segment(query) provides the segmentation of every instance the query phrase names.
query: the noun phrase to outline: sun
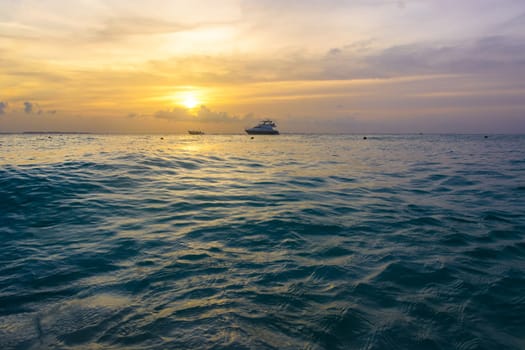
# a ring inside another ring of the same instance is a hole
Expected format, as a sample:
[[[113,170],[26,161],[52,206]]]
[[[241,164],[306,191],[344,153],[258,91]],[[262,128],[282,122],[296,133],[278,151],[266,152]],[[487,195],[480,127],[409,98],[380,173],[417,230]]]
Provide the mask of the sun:
[[[192,112],[199,107],[204,105],[208,100],[206,91],[197,87],[187,86],[189,87],[179,87],[179,91],[169,95],[167,97],[171,102]]]
[[[192,109],[200,105],[200,101],[197,95],[193,92],[185,92],[181,97],[181,104],[187,108]]]

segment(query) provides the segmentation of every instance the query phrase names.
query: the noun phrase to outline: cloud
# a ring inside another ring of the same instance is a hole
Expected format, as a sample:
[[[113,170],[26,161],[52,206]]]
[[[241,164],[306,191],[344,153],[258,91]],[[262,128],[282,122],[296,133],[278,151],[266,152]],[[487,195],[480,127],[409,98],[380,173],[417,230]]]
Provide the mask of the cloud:
[[[176,107],[170,110],[164,110],[158,111],[153,115],[157,118],[175,121],[209,122],[217,122],[226,123],[250,120],[254,119],[253,113],[249,113],[242,116],[232,115],[226,112],[222,112],[214,111],[203,105],[195,110],[190,110],[180,107]]]
[[[45,113],[50,114],[56,114],[56,110],[50,110],[46,111],[42,109],[39,105],[39,104],[26,101],[25,103],[24,101],[24,112],[27,114],[31,114],[35,113],[36,114],[41,115]]]
[[[133,112],[129,112],[125,117],[128,119],[134,120],[138,120],[152,117],[152,115],[151,114],[139,113]],[[169,118],[165,118],[163,119],[167,119]],[[164,118],[159,118],[162,119]]]
[[[331,48],[317,54],[302,50],[285,50],[274,52],[270,56],[258,55],[218,55],[214,56],[202,55],[180,56],[165,60],[157,60],[149,62],[145,70],[151,73],[155,81],[174,78],[197,85],[287,81],[316,80],[344,80],[386,78],[422,75],[457,74],[471,74],[484,75],[488,73],[505,74],[512,73],[511,78],[518,72],[525,72],[525,38],[516,38],[508,36],[490,36],[467,40],[459,40],[436,42],[420,42],[404,45],[397,45],[379,48],[375,42],[370,40],[359,40],[355,42]]]
[[[55,110],[42,110],[38,104],[26,101],[22,104],[24,105],[23,112],[27,114],[31,114],[35,113],[39,115],[45,114],[54,115],[58,112]],[[0,101],[0,115],[6,114],[6,111],[9,106],[9,103]],[[12,112],[14,113],[18,113],[22,110],[18,109],[13,109]]]
[[[125,18],[121,17],[107,20],[102,28],[95,32],[95,38],[101,40],[116,40],[131,36],[149,36],[153,35],[175,33],[190,30],[199,27],[197,26],[192,26],[175,23],[159,19],[140,17],[133,17]]]
[[[343,51],[339,48],[333,48],[329,50],[328,55],[331,56],[335,56],[341,53]]]
[[[24,102],[24,112],[28,114],[32,113],[33,111],[33,104],[30,102],[26,102],[28,101]]]
[[[525,72],[525,40],[504,36],[492,36],[479,38],[468,42],[449,42],[444,44],[420,43],[394,46],[375,52],[357,52],[343,48],[333,48],[328,51],[322,63],[324,67],[322,79],[349,79],[406,76],[437,74],[475,74]]]
[[[245,118],[249,118],[252,114],[248,114],[243,117],[232,115],[228,113],[224,112],[217,112],[211,110],[205,106],[201,106],[197,113],[197,118],[204,121],[211,122],[235,121],[244,120]]]
[[[495,31],[505,33],[509,35],[521,35],[525,34],[525,11],[516,16],[501,24],[495,27]]]
[[[172,120],[185,121],[190,120],[196,116],[192,115],[189,110],[180,107],[176,107],[170,110],[161,110],[154,113],[155,118],[170,120]]]

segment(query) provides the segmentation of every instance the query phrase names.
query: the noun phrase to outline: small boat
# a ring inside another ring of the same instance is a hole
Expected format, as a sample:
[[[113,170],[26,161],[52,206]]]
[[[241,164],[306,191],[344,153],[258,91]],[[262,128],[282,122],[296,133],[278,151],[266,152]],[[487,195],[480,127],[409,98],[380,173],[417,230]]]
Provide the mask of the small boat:
[[[276,128],[275,130],[276,124],[272,121],[268,119],[262,121],[256,126],[251,128],[245,129],[246,132],[251,135],[277,135],[280,133],[279,132]]]
[[[204,135],[204,132],[199,130],[190,130],[187,132],[191,135]]]

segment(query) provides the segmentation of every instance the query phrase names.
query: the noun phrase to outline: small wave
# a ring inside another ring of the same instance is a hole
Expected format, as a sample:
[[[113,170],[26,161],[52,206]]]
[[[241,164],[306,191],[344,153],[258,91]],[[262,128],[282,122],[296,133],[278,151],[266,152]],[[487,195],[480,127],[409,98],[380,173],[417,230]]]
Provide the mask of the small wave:
[[[399,285],[412,288],[422,288],[434,284],[449,283],[454,280],[453,272],[449,269],[445,267],[430,270],[424,269],[417,265],[409,264],[398,262],[394,262],[387,265],[374,279],[381,282],[389,282],[395,285]]]
[[[475,185],[479,183],[478,181],[470,180],[463,176],[459,175],[455,175],[455,176],[448,177],[444,180],[442,181],[440,185],[443,186],[449,186],[455,188],[459,188],[471,186]]]
[[[0,174],[0,235],[3,244],[0,256],[0,348],[83,348],[322,349],[523,348],[525,275],[522,268],[525,254],[523,210],[523,137],[493,137],[489,143],[478,136],[426,135],[379,136],[364,145],[360,137],[343,135],[324,136],[292,135],[249,142],[245,135],[211,136],[198,140],[184,136],[112,136],[108,135],[42,138],[3,135]]]

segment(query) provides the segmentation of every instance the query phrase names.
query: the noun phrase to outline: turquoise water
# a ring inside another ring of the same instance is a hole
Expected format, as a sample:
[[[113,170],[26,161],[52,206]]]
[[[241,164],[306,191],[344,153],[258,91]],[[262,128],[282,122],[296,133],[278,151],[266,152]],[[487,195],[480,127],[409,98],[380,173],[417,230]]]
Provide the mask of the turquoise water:
[[[525,349],[525,136],[491,135],[400,135],[336,136],[286,135],[276,136],[176,136],[54,135],[0,135],[0,349],[82,348],[119,349]]]

